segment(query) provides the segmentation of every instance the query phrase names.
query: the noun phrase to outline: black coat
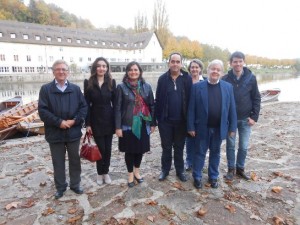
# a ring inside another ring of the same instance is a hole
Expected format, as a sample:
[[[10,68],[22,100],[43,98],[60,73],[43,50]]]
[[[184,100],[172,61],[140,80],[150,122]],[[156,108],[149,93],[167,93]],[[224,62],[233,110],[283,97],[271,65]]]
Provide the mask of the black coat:
[[[87,105],[83,95],[79,87],[76,85],[68,82],[68,85],[64,92],[61,92],[56,86],[55,81],[51,82],[42,86],[39,94],[38,109],[39,115],[41,119],[44,123],[45,129],[45,138],[49,143],[66,142],[71,142],[80,139],[82,135],[81,131],[82,125],[87,113]],[[75,124],[69,129],[61,129],[60,125],[63,120],[71,120],[75,118]]]
[[[112,81],[112,90],[109,90],[108,83],[103,83],[101,87],[97,86],[87,89],[87,80],[84,81],[84,93],[88,107],[88,113],[86,121],[86,126],[91,126],[94,136],[99,136],[110,135],[115,133],[114,117],[114,103],[115,99],[116,83],[114,79]]]
[[[133,110],[135,103],[135,97],[133,92],[123,83],[122,83],[117,86],[115,112],[116,129],[122,129],[122,125],[128,126],[132,127],[133,117]],[[154,98],[152,89],[149,83],[142,83],[141,86],[141,95],[142,97],[149,109],[152,119],[150,126],[156,126],[156,121],[154,117]]]

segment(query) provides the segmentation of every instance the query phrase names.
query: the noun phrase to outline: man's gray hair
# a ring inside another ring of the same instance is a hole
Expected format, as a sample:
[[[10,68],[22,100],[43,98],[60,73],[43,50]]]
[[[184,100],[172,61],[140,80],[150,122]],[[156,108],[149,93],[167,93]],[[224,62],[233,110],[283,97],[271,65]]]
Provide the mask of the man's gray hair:
[[[216,65],[220,65],[222,69],[223,72],[224,70],[224,66],[223,61],[219,60],[220,59],[216,59],[212,61],[208,64],[208,68],[209,70],[211,66]]]
[[[66,65],[68,70],[69,68],[69,67],[66,61],[65,61],[61,59],[57,60],[53,63],[52,68],[53,71],[57,65],[62,64]]]

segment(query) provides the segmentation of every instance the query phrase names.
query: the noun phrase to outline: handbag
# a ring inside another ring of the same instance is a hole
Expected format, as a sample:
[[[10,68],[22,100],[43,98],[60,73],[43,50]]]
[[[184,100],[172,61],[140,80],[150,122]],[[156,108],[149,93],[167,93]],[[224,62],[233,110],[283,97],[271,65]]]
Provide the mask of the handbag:
[[[90,161],[93,162],[97,161],[102,159],[102,156],[99,149],[97,145],[93,143],[91,143],[91,138],[93,138],[92,134],[91,134],[87,132],[86,133],[84,137],[82,145],[80,151],[80,157]]]

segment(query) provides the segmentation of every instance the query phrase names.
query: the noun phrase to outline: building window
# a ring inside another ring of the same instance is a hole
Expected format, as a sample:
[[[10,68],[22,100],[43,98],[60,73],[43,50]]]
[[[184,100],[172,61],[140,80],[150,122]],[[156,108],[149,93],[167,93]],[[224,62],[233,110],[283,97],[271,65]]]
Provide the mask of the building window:
[[[31,56],[29,55],[26,56],[27,60],[27,61],[31,61]]]
[[[25,72],[29,72],[29,67],[25,67]]]
[[[63,51],[63,47],[60,47],[59,50],[60,51],[62,52]]]
[[[142,52],[142,50],[139,50],[140,55]]]
[[[58,37],[57,40],[59,42],[63,41],[62,40],[61,37]]]
[[[112,62],[116,62],[116,58],[110,58],[111,63]]]
[[[71,58],[70,56],[70,62],[73,62],[74,61],[72,56]]]
[[[4,54],[0,54],[0,61],[5,61],[5,55]]]
[[[49,61],[52,62],[54,61],[54,57],[53,56],[49,56]]]
[[[83,60],[83,58],[81,57],[79,57],[79,62],[82,62]]]
[[[36,35],[35,38],[35,40],[41,40],[41,37],[38,35]]]
[[[71,38],[68,38],[67,41],[69,43],[73,42],[72,41]]]
[[[12,69],[13,72],[22,72],[22,67],[19,67],[13,66]]]
[[[90,43],[89,40],[86,40],[86,44],[89,44]]]
[[[102,45],[105,46],[105,42],[102,42]]]
[[[34,67],[30,67],[30,72],[34,72]]]
[[[99,43],[96,41],[94,41],[94,44],[97,45]]]
[[[78,38],[76,42],[79,44],[81,43],[81,40],[79,39]]]
[[[0,37],[3,37],[3,35],[1,31],[0,33]]]
[[[142,44],[144,43],[140,42],[140,46],[144,45]]]
[[[16,34],[14,33],[12,33],[11,32],[10,37],[14,39],[15,37],[16,39]]]
[[[27,34],[23,34],[23,39],[27,40],[29,37]]]
[[[90,62],[91,61],[91,57],[88,57],[88,61]]]
[[[14,56],[14,61],[19,61],[18,55],[14,55],[13,58]]]
[[[42,56],[38,56],[38,61],[41,62],[43,61],[43,57]]]
[[[46,39],[49,43],[51,41],[51,37],[47,36]]]

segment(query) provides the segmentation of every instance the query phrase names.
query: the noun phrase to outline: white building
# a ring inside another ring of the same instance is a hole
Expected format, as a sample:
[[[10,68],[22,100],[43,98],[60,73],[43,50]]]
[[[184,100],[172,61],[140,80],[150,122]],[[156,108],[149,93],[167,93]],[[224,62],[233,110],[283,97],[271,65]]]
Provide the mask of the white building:
[[[151,31],[142,33],[121,33],[109,33],[105,31],[98,30],[76,29],[27,23],[12,21],[0,20],[0,74],[29,73],[38,73],[51,72],[51,67],[54,61],[58,59],[63,59],[71,65],[71,68],[81,71],[88,71],[91,64],[96,58],[102,56],[107,58],[116,71],[122,71],[127,63],[131,61],[136,61],[144,65],[153,65],[149,68],[158,68],[158,65],[162,64],[162,47],[155,32]]]

